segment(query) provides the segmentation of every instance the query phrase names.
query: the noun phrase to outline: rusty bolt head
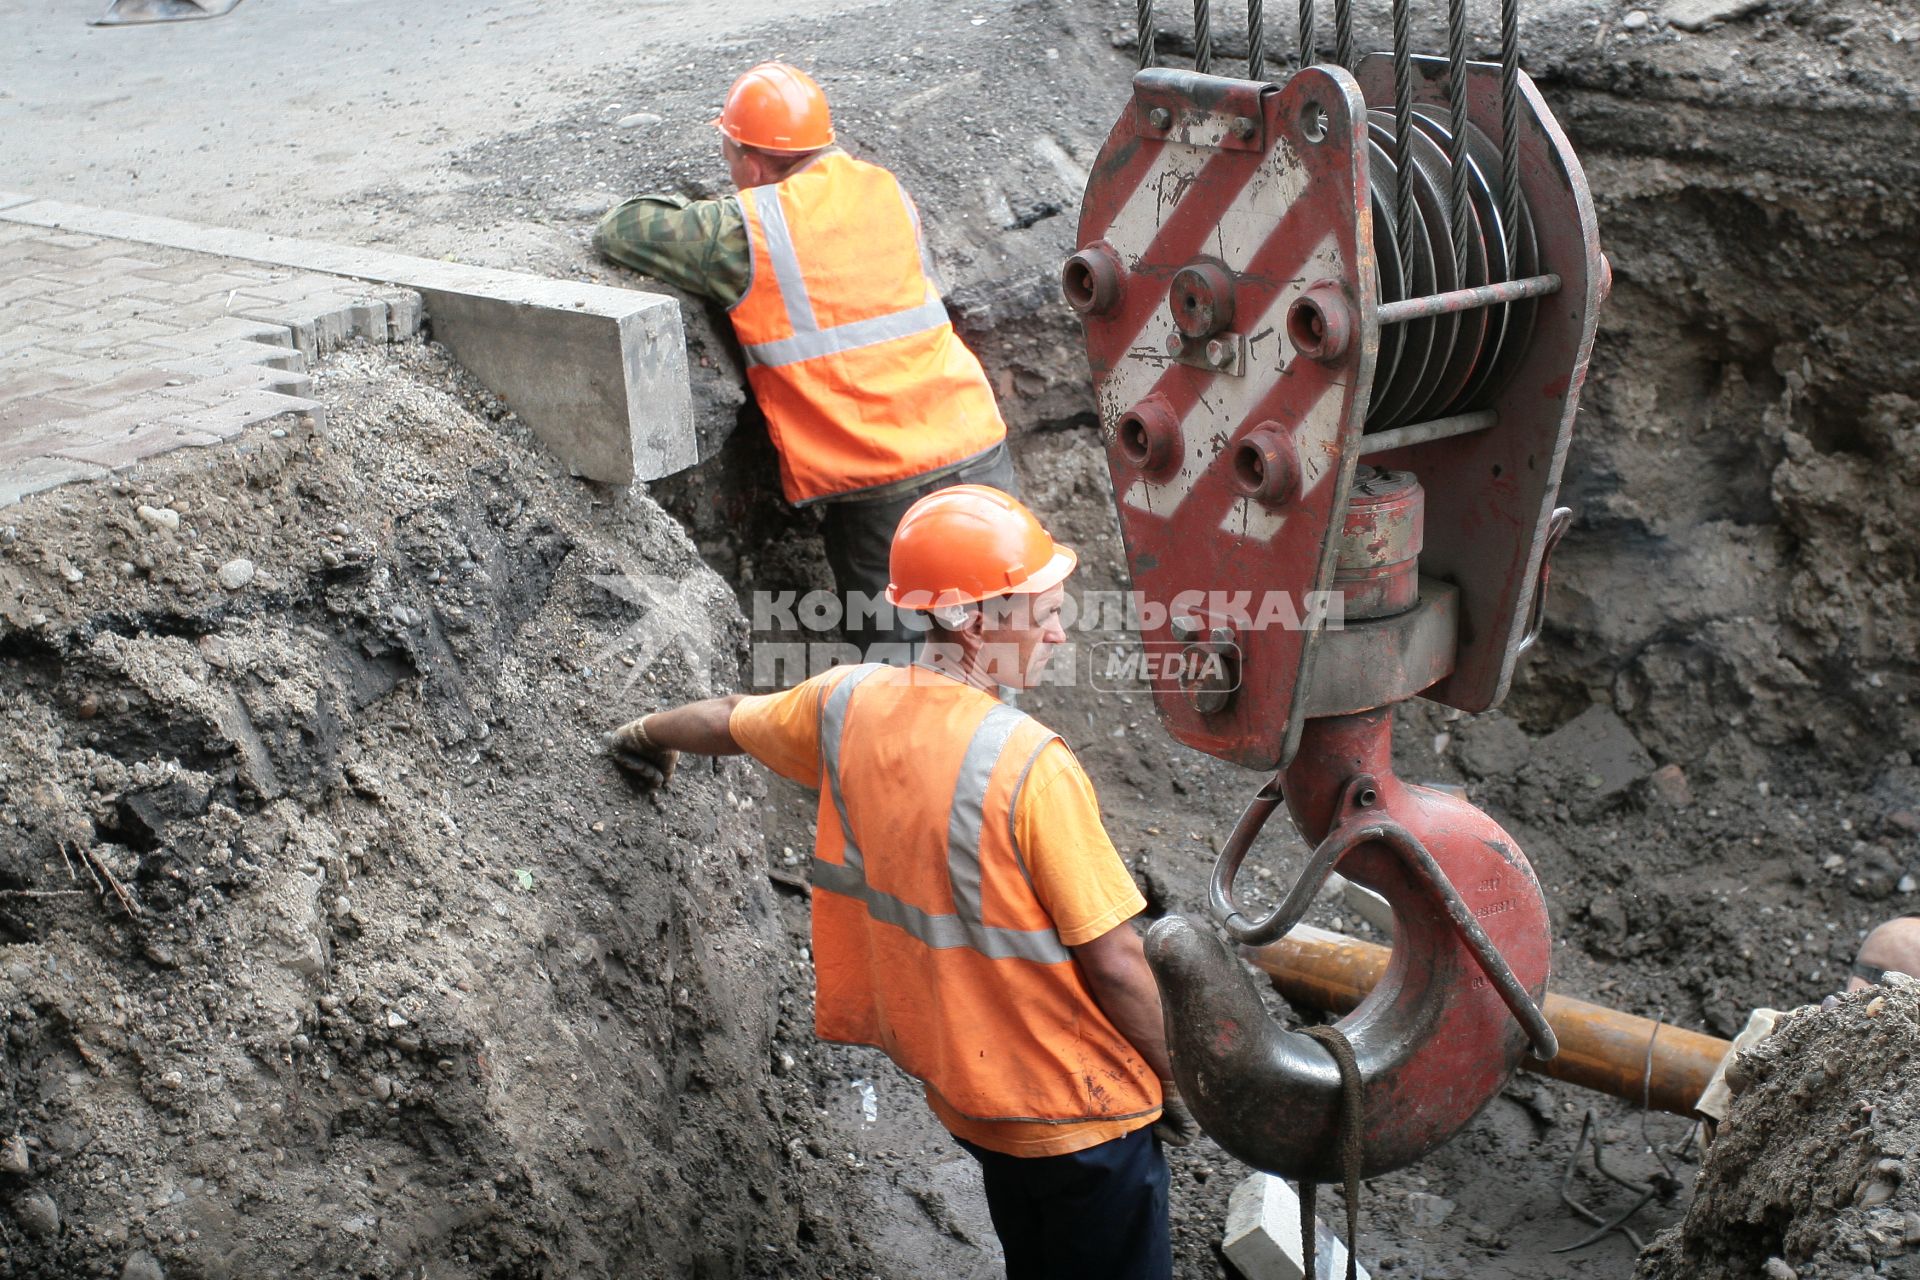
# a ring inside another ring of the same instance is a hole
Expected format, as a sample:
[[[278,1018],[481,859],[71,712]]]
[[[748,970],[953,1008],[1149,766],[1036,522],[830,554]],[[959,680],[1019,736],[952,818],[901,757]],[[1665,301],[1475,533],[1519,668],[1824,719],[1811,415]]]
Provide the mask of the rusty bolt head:
[[[1183,664],[1182,687],[1189,705],[1197,712],[1204,715],[1217,714],[1227,708],[1238,685],[1238,651],[1229,628],[1211,628],[1206,639],[1187,644],[1182,653]],[[1188,619],[1197,627],[1197,620]]]
[[[1177,641],[1186,642],[1197,640],[1206,628],[1200,619],[1190,616],[1182,616],[1172,619],[1170,625],[1171,636]]]
[[[1216,714],[1226,708],[1232,697],[1232,690],[1204,688],[1197,685],[1188,689],[1187,695],[1190,706],[1197,712],[1204,715]]]
[[[1150,125],[1159,130],[1165,130],[1171,128],[1172,118],[1170,111],[1164,107],[1152,107],[1147,114],[1147,118]]]
[[[1208,340],[1206,347],[1206,359],[1209,364],[1217,368],[1224,367],[1231,363],[1235,347],[1229,342],[1218,337]]]
[[[1184,353],[1186,345],[1185,337],[1177,331],[1168,334],[1165,345],[1169,356],[1178,357]]]
[[[1237,138],[1243,141],[1251,139],[1254,135],[1256,126],[1254,121],[1250,118],[1245,116],[1235,116],[1230,125],[1230,132]]]
[[[1200,258],[1177,271],[1169,285],[1168,305],[1176,327],[1190,338],[1202,338],[1224,331],[1232,323],[1235,300],[1235,278],[1220,263]]]

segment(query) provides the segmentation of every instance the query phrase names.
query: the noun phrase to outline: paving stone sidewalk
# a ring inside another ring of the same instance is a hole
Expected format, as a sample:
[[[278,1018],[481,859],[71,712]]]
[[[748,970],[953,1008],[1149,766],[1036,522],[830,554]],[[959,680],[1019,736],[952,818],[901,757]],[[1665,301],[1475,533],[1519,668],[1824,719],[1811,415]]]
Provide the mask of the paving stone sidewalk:
[[[422,323],[421,296],[410,290],[140,243],[0,221],[0,507],[67,481],[101,477],[177,448],[221,444],[250,427],[284,415],[322,412],[306,395],[310,362],[355,336],[382,343],[414,335]]]

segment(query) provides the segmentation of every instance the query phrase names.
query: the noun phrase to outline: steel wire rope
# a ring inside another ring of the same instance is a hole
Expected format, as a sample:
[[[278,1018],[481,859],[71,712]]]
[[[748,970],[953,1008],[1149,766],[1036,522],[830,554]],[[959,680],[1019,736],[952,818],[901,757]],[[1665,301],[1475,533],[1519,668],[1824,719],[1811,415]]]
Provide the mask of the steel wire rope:
[[[1501,103],[1502,213],[1507,245],[1507,258],[1510,264],[1517,261],[1519,242],[1518,226],[1521,202],[1519,175],[1518,99],[1519,59],[1519,0],[1501,0]]]
[[[1470,244],[1472,240],[1467,157],[1468,104],[1467,99],[1467,0],[1448,0],[1448,76],[1451,136],[1449,140],[1450,194],[1450,218],[1455,260],[1463,287],[1467,277]]]
[[[1264,0],[1248,0],[1247,19],[1248,43],[1248,79],[1256,81],[1264,80],[1265,53],[1264,44]]]
[[[1211,5],[1209,0],[1194,0],[1194,70],[1201,74],[1209,74],[1211,70],[1212,56]]]
[[[1411,69],[1410,0],[1391,0],[1393,70],[1395,93],[1395,129],[1393,162],[1396,173],[1396,233],[1400,258],[1403,263],[1410,262],[1416,226],[1416,216],[1411,162],[1412,98]],[[1408,297],[1413,295],[1410,278],[1407,284]]]
[[[1335,62],[1350,71],[1354,66],[1352,0],[1335,0]]]
[[[1156,39],[1153,0],[1137,0],[1136,12],[1137,30],[1137,68],[1143,70],[1155,65]]]
[[[1303,69],[1317,62],[1315,46],[1317,42],[1315,0],[1299,0],[1298,38],[1299,42],[1299,67]]]

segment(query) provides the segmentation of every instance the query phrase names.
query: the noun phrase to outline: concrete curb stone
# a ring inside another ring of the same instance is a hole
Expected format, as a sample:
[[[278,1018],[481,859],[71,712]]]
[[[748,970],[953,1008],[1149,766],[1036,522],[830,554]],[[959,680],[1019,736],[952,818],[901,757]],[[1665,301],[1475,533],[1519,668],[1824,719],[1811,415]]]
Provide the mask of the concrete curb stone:
[[[419,258],[384,251],[324,243],[0,193],[0,225],[42,227],[54,247],[99,254],[98,262],[130,257],[127,242],[393,286],[416,292],[437,340],[508,404],[575,474],[614,485],[656,479],[699,461],[678,301],[664,295]],[[288,328],[294,347],[310,357],[374,322],[372,309],[311,311],[311,299],[296,282],[262,282],[236,275],[231,288],[249,302],[235,311]],[[388,300],[388,336],[418,329],[417,309]],[[304,318],[273,304],[310,308]]]

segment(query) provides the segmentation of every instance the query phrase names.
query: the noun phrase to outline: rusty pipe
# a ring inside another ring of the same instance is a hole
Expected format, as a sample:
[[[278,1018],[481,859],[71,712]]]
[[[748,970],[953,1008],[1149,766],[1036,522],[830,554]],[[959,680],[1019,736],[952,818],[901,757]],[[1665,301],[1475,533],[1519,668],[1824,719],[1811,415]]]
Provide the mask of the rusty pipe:
[[[1543,1004],[1548,1021],[1559,1038],[1560,1052],[1550,1063],[1527,1056],[1521,1064],[1524,1069],[1678,1115],[1693,1117],[1695,1103],[1731,1046],[1727,1040],[1550,993]],[[1242,949],[1246,958],[1272,978],[1274,987],[1291,1000],[1341,1015],[1358,1006],[1386,971],[1391,951],[1388,947],[1303,925],[1271,945]]]
[[[1363,458],[1412,445],[1484,431],[1498,424],[1499,416],[1494,410],[1482,410],[1417,423],[1364,435],[1358,444],[1358,456]]]
[[[1382,326],[1548,295],[1558,292],[1562,283],[1559,276],[1552,274],[1536,276],[1379,304],[1375,313],[1377,323]]]

